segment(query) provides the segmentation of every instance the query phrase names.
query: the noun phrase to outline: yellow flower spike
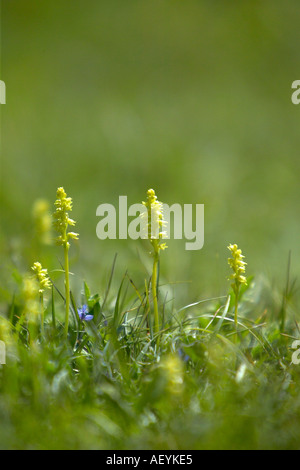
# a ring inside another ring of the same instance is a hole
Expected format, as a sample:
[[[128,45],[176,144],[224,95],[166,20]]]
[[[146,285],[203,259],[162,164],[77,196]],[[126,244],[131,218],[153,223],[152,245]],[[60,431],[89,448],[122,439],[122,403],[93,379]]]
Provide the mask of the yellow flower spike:
[[[242,250],[238,248],[237,244],[231,244],[227,247],[231,251],[232,258],[228,258],[228,264],[232,268],[233,274],[229,277],[234,281],[231,285],[235,296],[235,324],[237,327],[238,304],[239,290],[241,285],[243,284],[247,285],[247,278],[243,275],[245,272],[245,266],[248,264],[242,260],[245,258],[242,254]]]
[[[56,195],[57,198],[55,202],[56,210],[53,216],[53,226],[59,235],[56,239],[56,243],[64,247],[65,271],[65,306],[66,310],[65,319],[65,337],[67,339],[69,319],[70,297],[69,274],[69,263],[68,252],[70,245],[69,240],[78,240],[79,236],[76,232],[68,232],[68,226],[74,226],[76,222],[69,217],[69,213],[72,209],[72,198],[68,197],[63,187],[58,187]]]
[[[42,293],[46,290],[44,289],[50,289],[51,287],[51,282],[48,275],[47,269],[42,268],[42,267],[41,263],[37,262],[35,262],[31,268],[34,272],[36,276],[36,278],[39,284],[39,293],[43,294]]]
[[[163,250],[167,248],[166,244],[161,241],[166,235],[162,228],[166,223],[163,218],[163,204],[158,200],[154,190],[150,188],[147,192],[147,201],[142,203],[148,211],[144,214],[147,218],[148,238],[153,248],[153,255],[154,257],[151,284],[153,301],[154,319],[154,328],[155,334],[158,334],[160,330],[157,295],[157,283],[159,256],[160,250]]]
[[[232,258],[228,258],[228,263],[232,269],[233,273],[230,278],[235,280],[235,283],[232,284],[233,289],[236,290],[237,283],[238,284],[247,284],[247,281],[245,276],[242,275],[245,273],[245,266],[248,264],[243,261],[244,255],[242,255],[242,252],[240,248],[239,250],[236,244],[232,245],[231,243],[228,247],[228,248],[231,252],[232,256]]]
[[[51,287],[51,283],[50,278],[49,278],[47,269],[43,268],[42,267],[41,263],[37,262],[35,262],[32,267],[33,273],[34,271],[36,282],[37,280],[39,290],[41,307],[41,332],[43,337],[44,335],[44,298],[43,294],[45,290],[46,289],[50,289]]]
[[[147,223],[148,231],[148,237],[153,247],[154,251],[154,255],[159,253],[159,251],[167,248],[167,245],[160,240],[166,237],[166,233],[162,230],[166,223],[163,217],[163,206],[162,202],[158,201],[154,190],[150,188],[147,192],[147,201],[141,203],[146,207],[147,211],[148,225]]]
[[[56,194],[57,198],[55,202],[56,210],[53,216],[54,220],[53,225],[55,229],[59,235],[56,239],[58,245],[69,245],[69,239],[78,239],[79,235],[73,232],[67,233],[68,225],[73,226],[77,223],[69,217],[69,211],[72,211],[72,198],[67,196],[65,191],[63,187],[59,187]]]

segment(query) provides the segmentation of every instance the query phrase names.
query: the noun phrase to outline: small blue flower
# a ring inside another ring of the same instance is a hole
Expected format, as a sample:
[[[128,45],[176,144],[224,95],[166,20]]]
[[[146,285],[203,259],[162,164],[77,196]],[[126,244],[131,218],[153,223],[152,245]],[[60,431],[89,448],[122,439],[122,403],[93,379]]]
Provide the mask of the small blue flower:
[[[93,319],[93,315],[88,314],[88,307],[85,303],[80,310],[79,308],[78,310],[78,314],[81,321],[91,321]]]
[[[186,354],[185,353],[183,349],[181,348],[179,348],[178,351],[178,353],[181,358],[184,362],[188,362],[190,359],[190,357]]]

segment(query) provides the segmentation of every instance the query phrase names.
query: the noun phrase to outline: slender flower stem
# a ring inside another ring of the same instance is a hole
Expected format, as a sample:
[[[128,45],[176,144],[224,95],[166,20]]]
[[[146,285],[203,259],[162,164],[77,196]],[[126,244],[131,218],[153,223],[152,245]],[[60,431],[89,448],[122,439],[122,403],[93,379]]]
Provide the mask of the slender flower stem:
[[[56,328],[56,324],[55,311],[54,294],[54,288],[52,284],[52,324],[54,331]]]
[[[66,307],[65,316],[65,326],[64,335],[66,339],[68,334],[69,318],[70,298],[70,294],[69,273],[69,259],[68,255],[69,247],[67,243],[65,243],[64,246],[64,251],[65,271],[65,309]]]
[[[43,293],[40,294],[41,311],[41,334],[43,338],[44,336],[44,302]]]
[[[238,310],[239,292],[239,284],[236,283],[235,297],[234,316],[234,323],[236,332],[234,336],[234,342],[237,343],[239,334],[238,331]]]
[[[152,293],[153,299],[154,319],[154,329],[156,335],[157,333],[158,335],[160,326],[159,323],[158,303],[157,296],[157,274],[158,260],[159,258],[158,253],[154,255],[153,269],[152,276]]]
[[[237,330],[238,309],[238,299],[239,291],[239,287],[238,285],[236,292],[235,299],[235,303],[234,318],[235,326]]]

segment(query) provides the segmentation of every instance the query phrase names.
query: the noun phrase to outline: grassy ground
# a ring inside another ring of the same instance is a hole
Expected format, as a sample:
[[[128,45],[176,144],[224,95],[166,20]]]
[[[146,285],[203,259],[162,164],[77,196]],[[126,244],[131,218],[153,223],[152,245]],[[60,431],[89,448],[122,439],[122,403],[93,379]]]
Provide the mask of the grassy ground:
[[[201,299],[197,302],[177,308],[167,286],[162,286],[158,295],[159,326],[155,325],[155,292],[152,285],[153,276],[133,279],[127,271],[119,285],[114,282],[115,259],[106,286],[98,293],[91,292],[87,281],[82,281],[81,289],[65,289],[63,285],[64,263],[48,278],[47,272],[36,268],[39,275],[14,272],[14,289],[7,307],[3,306],[0,321],[0,338],[6,343],[6,364],[0,367],[0,438],[1,448],[43,449],[299,449],[300,429],[299,368],[292,356],[293,341],[300,335],[296,314],[299,303],[294,281],[288,275],[285,290],[277,293],[263,280],[239,277],[237,291],[235,281],[227,296],[213,299]],[[71,317],[66,331],[66,300],[68,296]],[[235,273],[241,274],[237,269],[239,262],[232,265]]]
[[[234,2],[154,0],[150,2],[111,0],[72,1],[56,0],[50,2],[1,0],[1,78],[7,85],[7,104],[1,105],[0,228],[0,340],[5,341],[7,365],[0,365],[0,448],[179,448],[300,448],[299,387],[300,365],[292,363],[293,341],[299,337],[299,293],[297,277],[300,271],[299,216],[299,108],[291,103],[291,83],[299,77],[299,6],[297,0],[284,4],[278,0]],[[154,187],[163,203],[205,204],[205,243],[202,250],[191,252],[184,250],[184,241],[172,240],[160,258],[158,308],[161,325],[156,334],[151,284],[152,260],[147,243],[129,240],[98,240],[96,236],[96,207],[103,202],[117,205],[119,195],[128,195],[128,205],[141,201],[149,187]],[[46,235],[57,187],[63,185],[72,196],[79,240],[73,240],[70,250],[70,317],[67,340],[65,334],[64,252],[52,244],[53,233]],[[248,284],[239,292],[238,325],[234,323],[235,295],[230,286],[227,245],[236,241],[246,255]],[[40,294],[30,292],[27,274],[37,260],[47,269],[54,287],[44,291],[44,320],[41,324]],[[42,238],[37,211],[41,197],[46,207]],[[93,320],[81,321],[77,312],[86,304]]]

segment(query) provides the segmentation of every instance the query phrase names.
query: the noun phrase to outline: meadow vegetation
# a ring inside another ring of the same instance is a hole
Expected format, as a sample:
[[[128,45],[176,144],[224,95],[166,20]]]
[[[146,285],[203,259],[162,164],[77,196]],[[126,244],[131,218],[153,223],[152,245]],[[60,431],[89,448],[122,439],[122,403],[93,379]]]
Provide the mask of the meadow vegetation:
[[[63,260],[56,272],[50,272],[37,260],[26,273],[14,273],[14,287],[7,305],[1,307],[0,338],[6,345],[6,364],[0,365],[0,448],[35,449],[257,449],[299,448],[300,431],[299,366],[292,361],[292,342],[300,333],[292,303],[295,284],[288,279],[280,310],[271,292],[252,276],[246,277],[246,264],[241,250],[234,244],[229,245],[228,291],[225,296],[201,300],[178,308],[160,291],[159,267],[163,260],[160,251],[165,249],[162,206],[153,190],[149,190],[145,204],[148,216],[149,240],[143,240],[150,246],[153,268],[150,276],[133,279],[127,271],[118,286],[114,282],[115,258],[106,285],[97,293],[90,291],[89,280],[82,280],[81,289],[73,289],[68,256],[73,243],[80,243],[78,234],[67,230],[76,222],[68,216],[72,208],[72,200],[61,186],[57,191],[53,224],[57,233],[56,244],[63,248]],[[37,252],[51,240],[48,205],[39,201],[35,207]],[[160,228],[157,239],[150,235],[154,216]],[[53,255],[58,248],[52,245]]]

